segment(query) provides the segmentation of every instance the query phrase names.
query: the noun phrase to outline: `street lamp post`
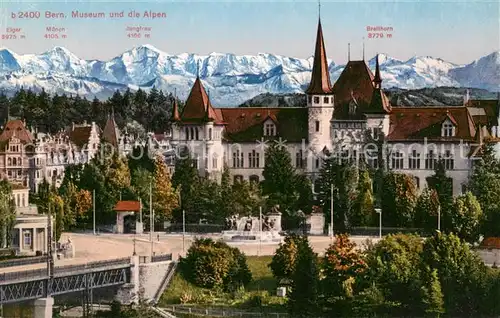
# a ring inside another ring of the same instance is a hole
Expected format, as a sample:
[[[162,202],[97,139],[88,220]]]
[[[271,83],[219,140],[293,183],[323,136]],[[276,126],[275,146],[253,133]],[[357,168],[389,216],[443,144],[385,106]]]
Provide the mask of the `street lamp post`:
[[[333,219],[334,199],[334,186],[332,182],[331,189],[331,207],[330,216],[330,237],[332,244],[333,242]]]
[[[438,221],[437,228],[439,232],[440,230],[440,226],[441,218],[440,213],[441,215],[441,207],[442,206],[438,205],[438,212],[437,210],[438,214],[437,212],[438,216]]]
[[[379,237],[381,240],[382,236],[382,209],[378,208],[375,209],[375,210],[379,215]]]
[[[136,237],[134,237],[133,242],[133,256],[136,256]]]

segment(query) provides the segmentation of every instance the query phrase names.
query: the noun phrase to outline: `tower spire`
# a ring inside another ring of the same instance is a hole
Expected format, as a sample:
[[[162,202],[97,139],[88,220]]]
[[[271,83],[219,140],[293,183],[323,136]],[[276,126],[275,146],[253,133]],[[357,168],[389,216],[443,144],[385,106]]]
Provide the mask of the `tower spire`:
[[[320,21],[321,18],[321,2],[322,1],[318,0],[318,15]]]
[[[365,47],[364,36],[362,39],[362,58],[364,62],[365,59]]]
[[[376,59],[376,66],[374,78],[373,83],[374,81],[375,87],[376,88],[381,88],[381,82],[382,82],[380,74],[380,68],[379,63],[378,54],[377,52]]]
[[[350,61],[350,43],[348,43],[348,61]]]
[[[321,24],[321,20],[319,18],[318,23],[317,34],[313,64],[311,79],[309,86],[306,91],[307,94],[331,94],[332,90],[329,72],[328,68],[328,64],[326,52],[324,42],[322,28]]]

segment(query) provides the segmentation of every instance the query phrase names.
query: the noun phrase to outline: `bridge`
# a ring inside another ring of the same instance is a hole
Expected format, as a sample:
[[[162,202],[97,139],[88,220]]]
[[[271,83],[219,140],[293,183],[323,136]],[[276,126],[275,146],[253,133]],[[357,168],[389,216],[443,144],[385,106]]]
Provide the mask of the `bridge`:
[[[49,296],[54,296],[76,292],[87,291],[98,288],[122,285],[128,283],[135,283],[134,270],[137,266],[136,274],[138,277],[139,273],[138,267],[146,263],[146,257],[132,257],[120,258],[83,264],[54,267],[52,275],[49,275],[49,269],[45,268],[4,273],[0,274],[0,304],[7,304],[43,298]],[[172,254],[165,255],[160,255],[149,258],[149,263],[172,261]]]

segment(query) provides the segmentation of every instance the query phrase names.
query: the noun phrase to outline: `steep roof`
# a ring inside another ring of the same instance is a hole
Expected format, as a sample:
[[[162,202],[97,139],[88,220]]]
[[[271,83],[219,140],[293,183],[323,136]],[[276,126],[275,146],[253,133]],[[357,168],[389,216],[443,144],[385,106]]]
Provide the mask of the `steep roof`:
[[[33,141],[33,137],[31,133],[27,130],[23,121],[18,119],[14,120],[9,120],[6,124],[0,136],[0,142],[4,142],[9,140],[13,137],[17,138],[23,143],[30,143]]]
[[[381,88],[375,88],[371,100],[369,107],[365,110],[365,113],[376,114],[388,114],[391,112],[392,108],[390,102],[388,98],[382,90]]]
[[[271,119],[276,125],[277,133],[276,138],[281,138],[289,142],[300,142],[308,139],[308,109],[304,107],[288,108],[277,108],[252,107],[248,108],[217,108],[219,109],[226,123],[224,137],[228,140],[236,142],[254,142],[263,138],[270,138],[264,135],[264,122]]]
[[[92,130],[92,126],[88,125],[85,126],[76,126],[71,129],[68,134],[71,142],[75,144],[76,146],[81,147],[87,144],[89,141],[91,134]]]
[[[129,212],[131,211],[136,212],[140,211],[140,202],[138,201],[118,201],[114,208],[115,211],[120,212]]]
[[[223,124],[223,119],[219,115],[214,109],[204,88],[199,77],[197,77],[195,81],[188,97],[185,104],[183,111],[180,117],[183,123],[197,123],[201,122],[212,121],[217,124]]]
[[[373,81],[375,77],[364,61],[349,61],[342,72],[340,76],[335,83],[333,87],[333,92],[335,95],[334,103],[335,102],[334,118],[339,119],[348,118],[348,107],[353,95],[355,98],[361,110],[367,109],[370,105],[375,88]]]
[[[179,112],[179,110],[177,98],[174,99],[174,100],[172,112],[172,115],[170,119],[171,121],[176,122],[181,120]]]
[[[332,94],[332,87],[329,74],[327,57],[324,42],[321,22],[319,19],[318,24],[314,58],[313,66],[310,83],[306,91],[307,94]]]
[[[110,115],[108,118],[102,133],[102,136],[104,140],[112,145],[113,147],[117,148],[119,143],[119,138],[120,134],[113,115]]]
[[[469,100],[466,106],[468,106],[475,121],[484,125],[487,125],[488,129],[498,125],[498,118],[500,114],[500,101],[496,100]],[[477,109],[482,109],[483,111],[482,113],[478,112],[477,113]]]
[[[395,141],[401,141],[422,140],[425,138],[436,141],[451,141],[464,140],[473,141],[476,133],[476,126],[471,115],[466,107],[434,107],[394,107],[390,116],[390,128],[388,140]],[[444,120],[453,118],[456,123],[456,132],[454,137],[441,137],[441,126]]]

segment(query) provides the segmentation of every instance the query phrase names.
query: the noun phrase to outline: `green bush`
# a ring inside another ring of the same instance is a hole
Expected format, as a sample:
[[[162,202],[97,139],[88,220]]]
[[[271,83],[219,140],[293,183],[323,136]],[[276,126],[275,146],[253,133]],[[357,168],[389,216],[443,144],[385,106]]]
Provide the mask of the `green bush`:
[[[226,243],[219,241],[216,242],[211,239],[196,239],[188,251],[186,257],[181,259],[180,264],[180,270],[185,279],[198,286],[213,289],[222,289],[226,291],[235,291],[238,287],[247,285],[253,278],[247,264],[245,255],[236,248],[230,247]]]

